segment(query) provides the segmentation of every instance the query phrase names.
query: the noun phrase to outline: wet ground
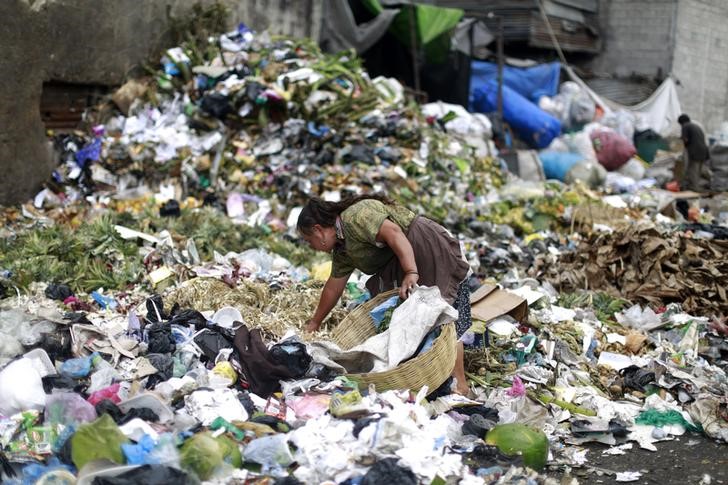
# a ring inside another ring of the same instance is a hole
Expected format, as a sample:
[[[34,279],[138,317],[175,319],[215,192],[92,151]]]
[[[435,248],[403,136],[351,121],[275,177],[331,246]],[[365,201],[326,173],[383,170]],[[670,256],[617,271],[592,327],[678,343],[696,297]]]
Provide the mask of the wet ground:
[[[640,484],[658,484],[662,485],[675,484],[728,484],[728,444],[722,444],[698,434],[688,433],[673,440],[655,443],[656,452],[640,449],[636,443],[623,455],[602,455],[608,446],[595,443],[584,446],[588,449],[586,466],[572,469],[570,475],[578,479],[580,483],[597,484],[616,484],[616,472],[637,471],[643,473],[639,479],[629,483]],[[568,474],[563,471],[557,472],[552,471],[549,476],[560,477]]]

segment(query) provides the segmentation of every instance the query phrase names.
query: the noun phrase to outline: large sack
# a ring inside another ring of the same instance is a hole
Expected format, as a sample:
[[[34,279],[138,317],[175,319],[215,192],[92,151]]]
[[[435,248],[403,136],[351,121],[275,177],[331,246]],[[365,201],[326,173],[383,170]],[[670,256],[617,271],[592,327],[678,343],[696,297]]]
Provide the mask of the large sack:
[[[599,163],[605,168],[610,171],[617,170],[636,154],[636,150],[632,142],[615,131],[604,129],[600,129],[591,132],[591,138]]]

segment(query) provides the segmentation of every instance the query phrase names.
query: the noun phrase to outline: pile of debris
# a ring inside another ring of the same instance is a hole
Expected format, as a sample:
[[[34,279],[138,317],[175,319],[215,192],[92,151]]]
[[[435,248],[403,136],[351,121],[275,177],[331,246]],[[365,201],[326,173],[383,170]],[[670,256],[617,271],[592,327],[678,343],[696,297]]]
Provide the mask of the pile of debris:
[[[621,296],[633,301],[646,303],[656,308],[673,302],[680,303],[685,310],[700,315],[725,315],[728,311],[726,288],[728,284],[728,245],[725,228],[721,226],[697,225],[688,225],[681,228],[664,229],[644,221],[610,233],[595,234],[581,241],[573,252],[566,253],[559,258],[557,263],[544,261],[532,268],[542,278],[550,282],[560,291],[573,291],[579,289],[602,290],[614,296]]]

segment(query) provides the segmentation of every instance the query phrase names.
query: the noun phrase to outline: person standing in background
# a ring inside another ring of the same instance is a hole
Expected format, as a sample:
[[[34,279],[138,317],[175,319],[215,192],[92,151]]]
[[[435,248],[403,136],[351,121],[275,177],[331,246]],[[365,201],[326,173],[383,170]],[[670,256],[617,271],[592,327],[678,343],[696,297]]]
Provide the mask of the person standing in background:
[[[684,144],[687,156],[684,173],[680,183],[681,189],[686,190],[701,191],[701,176],[704,163],[709,157],[708,149],[703,131],[698,124],[690,120],[689,116],[685,114],[681,114],[678,118],[678,122],[682,128],[682,132],[681,137]]]

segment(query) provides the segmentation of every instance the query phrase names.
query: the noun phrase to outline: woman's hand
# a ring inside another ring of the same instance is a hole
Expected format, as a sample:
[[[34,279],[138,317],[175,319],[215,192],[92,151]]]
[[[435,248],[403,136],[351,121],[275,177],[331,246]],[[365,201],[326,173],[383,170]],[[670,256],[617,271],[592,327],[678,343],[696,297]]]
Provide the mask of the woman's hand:
[[[399,295],[402,300],[406,300],[410,293],[414,288],[418,281],[419,277],[417,273],[409,273],[404,276],[400,288]]]
[[[313,319],[309,319],[306,323],[305,327],[305,331],[308,332],[314,332],[318,331],[321,325],[321,323],[316,321]]]

